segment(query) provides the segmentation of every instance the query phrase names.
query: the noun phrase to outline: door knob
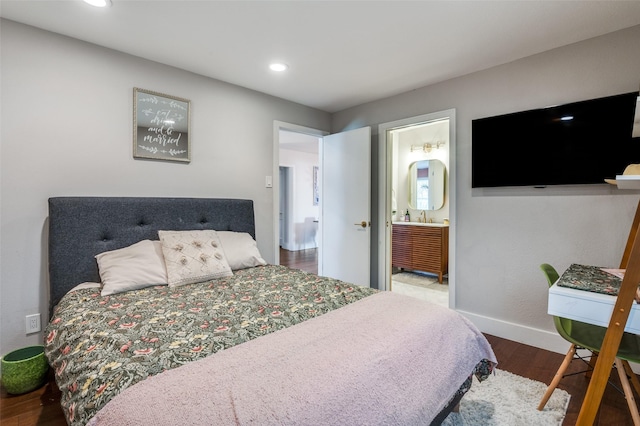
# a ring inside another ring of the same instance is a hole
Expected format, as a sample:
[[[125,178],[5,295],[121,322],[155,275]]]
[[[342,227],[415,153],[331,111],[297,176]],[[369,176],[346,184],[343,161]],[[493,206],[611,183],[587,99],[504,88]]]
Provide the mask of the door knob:
[[[362,227],[362,228],[366,228],[367,227],[367,223],[366,221],[362,221],[362,222],[354,224],[354,225],[358,225]]]

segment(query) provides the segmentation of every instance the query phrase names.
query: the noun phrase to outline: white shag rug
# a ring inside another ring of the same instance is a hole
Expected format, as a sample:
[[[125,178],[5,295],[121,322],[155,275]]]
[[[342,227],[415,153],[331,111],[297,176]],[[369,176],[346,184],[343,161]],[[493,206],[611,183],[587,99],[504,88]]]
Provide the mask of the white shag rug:
[[[451,413],[441,425],[448,426],[543,426],[551,425],[556,426],[562,425],[570,399],[570,395],[566,391],[556,388],[543,411],[538,411],[537,406],[547,387],[544,383],[525,378],[496,368],[495,373],[481,384],[474,376],[474,382],[470,390],[461,400],[459,413]]]

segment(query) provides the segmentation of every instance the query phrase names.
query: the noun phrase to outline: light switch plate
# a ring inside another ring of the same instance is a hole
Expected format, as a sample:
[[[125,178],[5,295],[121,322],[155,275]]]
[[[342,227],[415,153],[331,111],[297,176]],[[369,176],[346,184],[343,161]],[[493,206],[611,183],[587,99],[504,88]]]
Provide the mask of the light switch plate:
[[[266,176],[265,183],[265,187],[267,188],[271,188],[273,187],[273,183],[272,176]]]

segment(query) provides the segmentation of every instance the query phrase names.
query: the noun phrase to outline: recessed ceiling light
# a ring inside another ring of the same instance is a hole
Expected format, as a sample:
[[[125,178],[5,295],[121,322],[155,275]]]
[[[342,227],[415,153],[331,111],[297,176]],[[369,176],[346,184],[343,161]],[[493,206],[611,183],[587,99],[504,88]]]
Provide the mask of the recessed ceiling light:
[[[281,72],[287,70],[289,66],[283,63],[271,63],[269,66],[269,68],[273,71]]]
[[[96,7],[104,7],[112,5],[110,0],[82,0],[86,3]]]

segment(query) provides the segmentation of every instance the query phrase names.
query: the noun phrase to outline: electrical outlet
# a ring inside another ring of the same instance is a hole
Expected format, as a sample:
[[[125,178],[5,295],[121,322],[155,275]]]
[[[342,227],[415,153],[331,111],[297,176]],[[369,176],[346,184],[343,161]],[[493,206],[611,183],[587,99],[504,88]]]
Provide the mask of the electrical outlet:
[[[26,317],[26,334],[36,333],[37,332],[41,331],[41,324],[40,313],[36,313],[38,314],[28,315]]]

